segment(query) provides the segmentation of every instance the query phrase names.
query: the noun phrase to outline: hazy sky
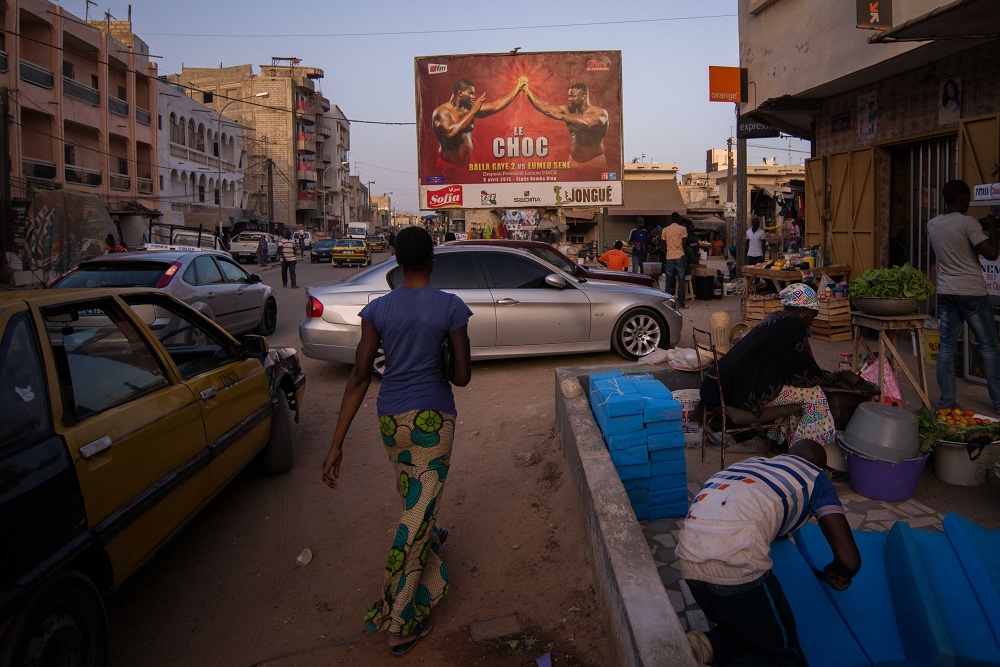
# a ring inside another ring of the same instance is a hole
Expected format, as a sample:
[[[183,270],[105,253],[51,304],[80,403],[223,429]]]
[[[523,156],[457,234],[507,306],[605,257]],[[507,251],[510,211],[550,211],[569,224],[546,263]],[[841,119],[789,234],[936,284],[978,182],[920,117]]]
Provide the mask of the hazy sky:
[[[182,66],[205,67],[253,64],[255,72],[274,57],[300,57],[303,66],[323,68],[322,92],[353,121],[415,122],[413,60],[416,56],[490,52],[609,49],[622,50],[624,159],[678,163],[682,173],[705,170],[706,149],[723,148],[734,129],[734,105],[708,101],[708,65],[739,66],[738,26],[735,0],[592,1],[558,2],[539,0],[397,2],[321,0],[246,0],[223,2],[216,0],[132,0],[133,30],[148,44],[162,75],[177,72]],[[373,181],[372,194],[392,193],[394,209],[417,211],[416,134],[414,125],[384,125],[352,122],[350,168],[365,181]],[[781,164],[799,164],[808,154],[808,143],[783,138],[750,140],[749,160],[758,163],[763,156],[776,157]],[[90,8],[90,18],[100,18],[108,10],[116,20],[128,15],[128,0],[100,0]],[[77,16],[84,16],[84,0],[65,0],[59,4]]]

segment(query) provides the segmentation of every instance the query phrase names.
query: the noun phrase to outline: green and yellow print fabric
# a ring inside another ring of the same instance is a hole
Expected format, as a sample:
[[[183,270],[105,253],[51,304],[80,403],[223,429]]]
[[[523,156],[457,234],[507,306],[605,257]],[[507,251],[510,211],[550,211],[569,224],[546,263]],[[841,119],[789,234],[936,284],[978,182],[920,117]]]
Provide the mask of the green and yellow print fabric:
[[[403,502],[403,511],[386,563],[382,597],[366,609],[363,618],[366,628],[371,632],[386,631],[404,636],[414,633],[418,623],[429,615],[431,610],[448,592],[448,572],[439,555],[440,541],[435,519],[440,497],[448,473],[456,416],[432,410],[418,410],[396,415],[378,417],[382,439],[390,458],[395,463],[396,489]]]

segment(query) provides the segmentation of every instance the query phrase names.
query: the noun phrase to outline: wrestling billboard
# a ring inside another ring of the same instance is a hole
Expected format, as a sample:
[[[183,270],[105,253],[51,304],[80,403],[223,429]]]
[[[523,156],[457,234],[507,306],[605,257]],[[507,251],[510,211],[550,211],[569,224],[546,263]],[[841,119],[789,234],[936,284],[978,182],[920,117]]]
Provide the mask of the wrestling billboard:
[[[622,202],[622,106],[621,51],[454,55],[415,58],[419,192],[421,209],[468,208],[524,208],[569,206],[620,206]]]

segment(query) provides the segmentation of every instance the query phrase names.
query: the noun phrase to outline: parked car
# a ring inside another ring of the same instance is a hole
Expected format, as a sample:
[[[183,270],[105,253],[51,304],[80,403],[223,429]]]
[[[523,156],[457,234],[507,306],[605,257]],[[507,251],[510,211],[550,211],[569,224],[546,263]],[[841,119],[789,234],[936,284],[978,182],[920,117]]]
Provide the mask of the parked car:
[[[363,239],[341,239],[336,241],[331,252],[331,262],[334,267],[342,265],[348,266],[352,265],[363,266],[370,266],[372,262],[371,250]]]
[[[260,275],[250,273],[225,253],[208,250],[198,251],[151,251],[105,255],[86,261],[51,285],[55,288],[132,287],[159,288],[175,296],[217,323],[233,335],[254,332],[263,335],[273,335],[277,321],[277,305],[272,289],[261,282]]]
[[[119,588],[251,461],[258,458],[266,472],[286,472],[293,462],[293,415],[296,422],[306,383],[295,349],[269,349],[263,336],[247,336],[241,343],[193,309],[162,291],[145,289],[11,291],[0,293],[0,391],[4,407],[0,415],[0,601],[0,665],[105,665],[109,636],[103,597]]]
[[[683,319],[672,296],[657,290],[620,283],[577,280],[523,250],[488,245],[449,245],[436,248],[432,285],[461,297],[473,312],[469,327],[473,359],[486,359],[606,351],[611,349],[627,359],[636,359],[656,349],[674,347],[679,340]],[[361,337],[360,310],[369,302],[403,283],[403,273],[394,258],[351,276],[342,282],[307,287],[307,319],[298,327],[304,354],[315,359],[351,364]]]
[[[292,237],[298,247],[299,245],[306,249],[310,249],[313,244],[313,234],[311,230],[297,230],[293,232]]]
[[[335,241],[334,239],[325,238],[316,241],[310,251],[310,263],[323,262],[330,262]]]
[[[608,280],[638,285],[655,289],[659,287],[652,277],[643,274],[620,271],[612,271],[604,269],[593,269],[577,263],[549,244],[544,242],[506,239],[471,239],[451,242],[447,245],[467,245],[471,246],[484,245],[519,248],[537,256],[560,269],[580,279],[591,280]]]
[[[381,235],[370,235],[366,237],[365,241],[372,253],[373,252],[384,252],[386,249],[386,241]]]
[[[269,260],[273,261],[277,259],[278,249],[278,240],[276,236],[262,232],[242,232],[236,236],[231,240],[229,252],[237,261],[256,261],[257,257],[257,250],[261,237],[266,238],[267,248],[267,256]]]

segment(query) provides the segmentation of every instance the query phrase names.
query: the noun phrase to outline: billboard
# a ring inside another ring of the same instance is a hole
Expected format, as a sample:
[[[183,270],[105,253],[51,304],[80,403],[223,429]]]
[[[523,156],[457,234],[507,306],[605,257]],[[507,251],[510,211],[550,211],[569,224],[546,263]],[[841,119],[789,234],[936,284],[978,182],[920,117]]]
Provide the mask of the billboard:
[[[620,206],[622,202],[622,107],[620,51],[458,55],[415,58],[418,161],[420,208],[433,210],[451,208],[526,208],[564,206]]]

